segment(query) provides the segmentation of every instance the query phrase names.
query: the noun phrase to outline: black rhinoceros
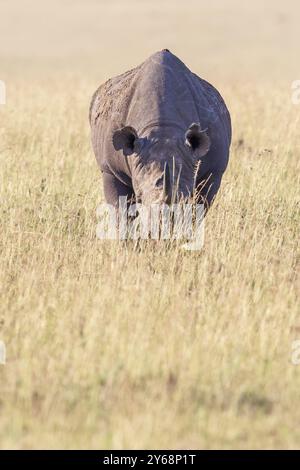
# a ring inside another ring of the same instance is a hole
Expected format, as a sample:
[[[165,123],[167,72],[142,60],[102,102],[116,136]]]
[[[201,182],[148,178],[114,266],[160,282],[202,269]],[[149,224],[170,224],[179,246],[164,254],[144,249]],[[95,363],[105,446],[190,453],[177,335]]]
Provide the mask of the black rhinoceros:
[[[103,174],[105,199],[109,203],[118,207],[119,196],[127,196],[129,200],[148,205],[163,202],[169,204],[173,201],[188,198],[193,195],[197,202],[204,201],[209,208],[219,188],[222,177],[228,162],[231,137],[231,126],[230,115],[222,98],[215,88],[192,72],[175,56],[166,49],[155,53],[139,66],[107,81],[94,93],[90,107],[90,121],[92,133],[92,142],[97,161]]]

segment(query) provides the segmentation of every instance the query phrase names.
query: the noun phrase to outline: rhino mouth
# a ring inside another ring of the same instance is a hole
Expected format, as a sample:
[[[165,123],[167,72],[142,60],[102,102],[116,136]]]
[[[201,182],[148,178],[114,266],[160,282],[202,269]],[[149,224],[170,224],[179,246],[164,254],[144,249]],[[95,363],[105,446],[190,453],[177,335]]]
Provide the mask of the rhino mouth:
[[[193,173],[188,180],[182,177],[182,164],[175,164],[175,159],[170,163],[166,160],[163,165],[163,169],[161,167],[156,167],[154,163],[148,167],[148,170],[143,169],[137,173],[133,187],[135,195],[137,201],[147,205],[158,203],[164,203],[168,205],[171,205],[179,202],[190,201],[194,188],[194,182]]]

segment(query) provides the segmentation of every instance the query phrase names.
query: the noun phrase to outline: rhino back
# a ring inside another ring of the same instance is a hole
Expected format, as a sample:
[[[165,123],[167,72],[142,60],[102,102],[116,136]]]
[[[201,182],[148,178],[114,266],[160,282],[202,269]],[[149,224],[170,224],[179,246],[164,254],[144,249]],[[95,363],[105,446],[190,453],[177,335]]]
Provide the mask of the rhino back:
[[[200,122],[202,127],[208,129],[212,143],[211,148],[205,159],[203,169],[219,167],[220,171],[224,171],[227,165],[231,133],[230,117],[224,101],[216,89],[210,84],[193,73],[173,54],[164,50],[154,54],[139,66],[133,69],[107,81],[96,91],[92,99],[90,110],[90,121],[92,129],[92,141],[98,163],[103,171],[109,171],[117,175],[125,184],[130,184],[130,172],[126,159],[122,158],[114,149],[112,143],[112,136],[114,131],[122,126],[129,125],[134,127],[140,136],[147,135],[151,126],[168,124],[174,126],[174,132],[182,136],[192,122]]]

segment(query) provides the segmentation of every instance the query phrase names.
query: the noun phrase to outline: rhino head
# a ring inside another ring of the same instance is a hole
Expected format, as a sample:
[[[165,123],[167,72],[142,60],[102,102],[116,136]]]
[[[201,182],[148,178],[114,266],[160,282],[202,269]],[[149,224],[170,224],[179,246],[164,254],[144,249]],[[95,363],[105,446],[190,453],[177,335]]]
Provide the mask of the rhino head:
[[[133,188],[135,193],[136,201],[146,205],[161,203],[171,204],[180,200],[186,199],[192,196],[195,186],[195,179],[200,160],[206,155],[210,147],[210,139],[206,130],[202,130],[200,124],[192,123],[182,135],[173,136],[165,131],[156,130],[147,137],[139,137],[137,133],[133,127],[127,126],[115,131],[113,138],[113,145],[116,150],[122,150],[124,156],[127,160],[130,167]]]

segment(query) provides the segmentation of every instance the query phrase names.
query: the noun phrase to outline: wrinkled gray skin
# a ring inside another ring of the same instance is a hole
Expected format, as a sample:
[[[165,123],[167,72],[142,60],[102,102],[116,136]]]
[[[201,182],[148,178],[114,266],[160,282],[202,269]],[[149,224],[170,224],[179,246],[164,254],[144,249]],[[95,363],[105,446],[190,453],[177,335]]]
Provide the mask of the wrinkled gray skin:
[[[219,189],[222,177],[228,162],[231,137],[231,128],[230,115],[222,98],[214,87],[193,73],[175,56],[166,49],[152,55],[146,61],[136,68],[109,80],[94,93],[90,108],[90,121],[92,133],[92,142],[97,161],[103,174],[104,190],[106,201],[117,207],[119,196],[127,196],[129,201],[149,204],[165,202],[169,204],[193,195],[196,202],[204,202],[209,207]]]

